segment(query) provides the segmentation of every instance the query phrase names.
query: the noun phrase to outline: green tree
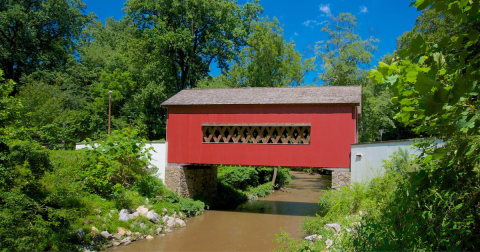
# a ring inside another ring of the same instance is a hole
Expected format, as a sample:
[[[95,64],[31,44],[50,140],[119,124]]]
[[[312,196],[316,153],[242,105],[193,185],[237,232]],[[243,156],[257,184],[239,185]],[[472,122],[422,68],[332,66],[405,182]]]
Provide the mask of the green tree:
[[[382,62],[369,74],[375,83],[387,82],[394,94],[392,100],[402,108],[395,117],[406,125],[414,127],[416,132],[441,138],[447,143],[443,146],[429,147],[429,142],[422,146],[426,155],[422,155],[422,163],[420,169],[409,174],[406,182],[399,185],[394,198],[390,200],[381,218],[367,220],[367,225],[363,225],[357,240],[358,250],[396,250],[408,247],[417,250],[478,250],[480,215],[478,204],[480,197],[478,192],[480,177],[480,120],[478,95],[480,91],[479,83],[480,77],[480,32],[478,31],[480,14],[478,1],[417,0],[412,3],[419,10],[429,8],[454,29],[449,32],[439,33],[434,37],[419,32],[399,53],[399,60],[389,64]]]
[[[365,85],[368,76],[366,73],[370,66],[371,61],[374,57],[373,53],[377,51],[375,44],[379,41],[373,37],[363,40],[357,32],[357,26],[356,17],[350,13],[340,13],[339,16],[334,18],[320,30],[328,35],[328,40],[324,41],[318,41],[315,46],[315,55],[321,62],[320,66],[321,70],[318,79],[325,85],[340,86],[357,85]]]
[[[74,40],[77,38],[85,24],[89,22],[90,17],[82,13],[86,7],[81,0],[67,1],[69,0],[49,0],[43,1],[21,0],[2,0],[0,6],[0,68],[4,70],[6,78],[14,81],[19,82],[22,76],[30,74],[38,69],[52,69],[65,64],[73,50],[75,45]]]
[[[199,82],[198,88],[220,88],[243,87],[274,87],[295,86],[300,85],[303,81],[304,76],[315,68],[314,59],[302,59],[302,55],[294,49],[295,45],[293,41],[287,43],[284,39],[283,30],[276,18],[271,22],[268,18],[253,22],[252,32],[247,39],[247,45],[241,51],[237,60],[231,63],[230,71],[225,71],[220,75],[214,78],[205,78]]]
[[[161,58],[164,63],[163,68],[167,69],[169,75],[172,79],[167,82],[172,83],[176,92],[188,87],[192,88],[196,86],[198,81],[206,77],[210,69],[210,64],[215,60],[221,69],[227,69],[229,61],[236,58],[239,51],[246,43],[246,39],[250,32],[252,21],[257,19],[262,10],[257,1],[240,6],[235,1],[213,0],[188,0],[184,1],[174,0],[159,0],[155,1],[135,0],[129,0],[126,4],[125,11],[129,18],[142,33],[142,38],[149,46],[154,57]]]
[[[302,60],[302,55],[294,49],[295,45],[293,41],[285,42],[283,35],[283,30],[276,18],[271,22],[268,17],[262,20],[254,22],[251,33],[247,40],[247,46],[243,48],[240,53],[239,58],[232,66],[227,76],[235,87],[271,87],[294,86],[301,84],[305,75],[314,69],[313,59]]]

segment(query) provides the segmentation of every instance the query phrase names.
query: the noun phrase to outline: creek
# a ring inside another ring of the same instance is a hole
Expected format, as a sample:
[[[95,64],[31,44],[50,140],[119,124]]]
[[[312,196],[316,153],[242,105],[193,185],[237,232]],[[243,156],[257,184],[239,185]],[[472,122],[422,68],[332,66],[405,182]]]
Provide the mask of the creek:
[[[304,234],[296,232],[300,229],[302,219],[306,216],[314,216],[319,211],[318,198],[327,187],[331,187],[331,176],[317,176],[295,171],[291,173],[293,181],[285,186],[289,192],[278,191],[263,198],[242,204],[232,211],[206,210],[203,215],[187,219],[187,227],[177,229],[163,237],[155,237],[155,239],[138,241],[126,246],[113,247],[106,251],[126,252],[141,251],[271,251],[277,247],[277,243],[273,241],[281,229],[289,233],[292,238],[301,238]]]

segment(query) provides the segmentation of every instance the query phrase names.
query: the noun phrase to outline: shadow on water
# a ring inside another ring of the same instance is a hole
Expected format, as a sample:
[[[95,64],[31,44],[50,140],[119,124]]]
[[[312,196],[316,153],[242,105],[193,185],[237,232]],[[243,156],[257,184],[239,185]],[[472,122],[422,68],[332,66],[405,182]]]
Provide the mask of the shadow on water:
[[[315,216],[315,214],[319,212],[320,208],[318,203],[298,202],[272,201],[266,201],[258,200],[256,201],[248,202],[241,205],[235,209],[229,211],[238,212],[258,213],[271,214],[281,215],[302,216]]]

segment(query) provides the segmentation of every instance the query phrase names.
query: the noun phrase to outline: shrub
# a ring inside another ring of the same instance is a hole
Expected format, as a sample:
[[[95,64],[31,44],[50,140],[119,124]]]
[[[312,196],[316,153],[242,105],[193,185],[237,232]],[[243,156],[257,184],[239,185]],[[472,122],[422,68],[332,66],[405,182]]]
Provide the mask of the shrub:
[[[182,211],[189,217],[197,216],[198,215],[203,214],[205,208],[205,204],[204,203],[200,201],[196,201],[191,199],[181,199],[179,203],[180,205],[180,210]]]
[[[249,196],[249,198],[264,197],[272,192],[273,186],[271,182],[267,182],[267,183],[260,185],[256,187],[248,187],[246,192]]]
[[[158,170],[156,167],[149,169],[144,176],[143,176],[133,185],[133,189],[140,193],[140,195],[141,195],[148,198],[153,198],[157,196],[161,196],[163,195],[165,191],[165,187],[161,179],[155,176]]]
[[[231,166],[223,166],[218,169],[218,179],[232,186],[241,190],[246,190],[248,186],[257,186],[259,183],[259,178],[257,169],[251,167]]]
[[[94,158],[90,165],[80,172],[82,178],[84,178],[84,182],[91,191],[91,192],[105,196],[115,192],[115,189],[122,187],[127,187],[131,186],[143,176],[147,173],[147,169],[151,155],[148,151],[154,148],[144,148],[146,140],[140,141],[137,136],[138,134],[137,130],[131,130],[127,128],[120,131],[115,131],[104,140],[93,143],[87,143],[92,150],[90,152]]]

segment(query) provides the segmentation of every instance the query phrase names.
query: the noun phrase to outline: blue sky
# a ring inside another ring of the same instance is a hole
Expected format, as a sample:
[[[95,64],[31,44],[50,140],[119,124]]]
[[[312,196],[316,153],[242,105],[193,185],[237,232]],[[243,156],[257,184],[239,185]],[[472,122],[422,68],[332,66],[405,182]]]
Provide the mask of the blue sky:
[[[372,64],[376,64],[378,59],[383,55],[393,51],[396,46],[396,38],[400,36],[403,32],[411,30],[415,24],[415,19],[420,13],[413,7],[409,7],[410,0],[372,0],[368,1],[348,0],[331,0],[323,1],[313,0],[303,1],[299,0],[295,1],[287,0],[262,0],[260,3],[264,10],[262,16],[277,17],[284,29],[284,36],[287,41],[294,40],[298,51],[305,55],[310,56],[311,52],[310,48],[318,41],[326,39],[326,36],[320,32],[321,28],[331,15],[335,16],[342,12],[349,12],[357,17],[358,27],[358,31],[363,39],[367,39],[371,33],[381,41],[377,44],[379,53],[374,54],[376,58]],[[124,0],[82,0],[87,6],[87,12],[94,12],[100,20],[112,16],[117,20],[121,19],[123,15]],[[305,81],[312,83],[315,74],[311,73],[305,79]],[[220,72],[213,64],[212,69],[212,74],[217,76]],[[244,4],[248,0],[238,0],[238,4]]]

